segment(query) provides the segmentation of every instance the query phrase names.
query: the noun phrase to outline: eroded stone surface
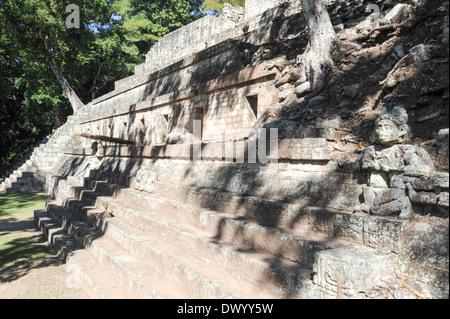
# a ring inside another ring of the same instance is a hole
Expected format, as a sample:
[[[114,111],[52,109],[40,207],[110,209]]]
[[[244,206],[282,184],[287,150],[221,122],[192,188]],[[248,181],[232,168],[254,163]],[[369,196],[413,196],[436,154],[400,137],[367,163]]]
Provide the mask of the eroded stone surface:
[[[386,276],[393,272],[396,261],[396,257],[393,254],[381,253],[371,250],[353,247],[324,250],[316,253],[315,257],[316,261],[314,265],[314,269],[316,273],[314,281],[321,288],[319,294],[323,294],[324,298],[357,298],[360,293],[364,293],[370,291],[382,277]]]
[[[226,12],[220,18],[209,17],[167,36],[149,53],[147,62],[136,67],[136,74],[116,82],[115,91],[96,99],[77,115],[75,123],[63,134],[69,138],[81,133],[84,137],[73,138],[64,157],[58,156],[62,149],[46,151],[39,159],[41,166],[56,166],[52,173],[36,172],[35,177],[41,186],[57,196],[84,182],[97,191],[116,191],[119,199],[130,204],[116,220],[139,218],[135,223],[140,235],[157,234],[167,240],[178,225],[212,231],[211,239],[229,241],[236,240],[240,244],[227,249],[218,246],[222,255],[208,252],[205,263],[229,256],[232,252],[247,253],[249,258],[257,251],[264,251],[272,267],[282,260],[310,268],[315,263],[316,279],[312,283],[306,273],[293,278],[278,278],[282,289],[301,279],[309,290],[303,296],[319,298],[378,296],[374,286],[396,290],[395,298],[413,297],[396,285],[395,259],[399,256],[400,274],[417,289],[441,299],[448,293],[448,243],[444,235],[448,220],[448,129],[439,131],[435,142],[424,145],[411,140],[411,116],[421,123],[437,118],[441,113],[421,114],[429,96],[445,95],[445,89],[427,86],[417,104],[401,106],[397,102],[408,97],[392,93],[380,96],[380,103],[389,107],[373,114],[366,102],[358,110],[354,104],[365,93],[364,83],[341,83],[342,78],[334,79],[330,88],[316,96],[310,95],[310,83],[299,71],[298,59],[285,55],[284,48],[302,46],[304,27],[297,0],[268,10],[262,15],[250,17],[247,9],[243,23],[239,12]],[[379,52],[393,52],[387,63],[370,76],[380,81],[406,52],[411,56],[406,63],[424,63],[433,59],[433,52],[422,44],[409,50],[405,42],[383,48]],[[354,61],[380,61],[371,48],[344,50],[346,60],[339,71],[355,71],[361,65]],[[146,219],[134,205],[172,220],[171,227],[146,232]],[[388,24],[408,22],[411,15],[410,4],[395,6],[385,17]],[[109,137],[101,153],[101,161],[91,154],[92,139],[85,136]],[[197,233],[183,233],[186,247],[210,247],[212,241],[194,242]],[[342,35],[357,32],[340,17],[334,19]],[[259,129],[278,129],[277,134],[268,134],[265,141]],[[248,1],[248,7],[260,3],[259,11],[272,1]],[[431,227],[408,232],[419,221]],[[374,119],[375,125],[373,140],[368,139],[371,131],[365,131]],[[194,132],[193,119],[202,122],[201,133]],[[188,32],[200,26],[206,31],[202,36]],[[109,202],[108,212],[120,208],[120,202]],[[433,217],[443,222],[443,227],[431,228]],[[123,241],[134,236],[118,230]],[[136,247],[147,247],[151,241],[135,243]],[[83,180],[87,176],[99,178],[102,182]],[[395,86],[402,83],[402,77],[393,77]],[[14,178],[7,181],[11,188],[18,185]],[[100,200],[105,205],[113,196],[106,196]],[[258,161],[252,161],[251,151],[256,151]],[[22,176],[21,182],[27,183],[32,176]],[[283,53],[274,47],[283,42]],[[101,183],[117,184],[121,187],[106,186]],[[85,192],[92,205],[97,203]],[[273,140],[278,147],[272,150]],[[424,68],[424,75],[432,70]]]

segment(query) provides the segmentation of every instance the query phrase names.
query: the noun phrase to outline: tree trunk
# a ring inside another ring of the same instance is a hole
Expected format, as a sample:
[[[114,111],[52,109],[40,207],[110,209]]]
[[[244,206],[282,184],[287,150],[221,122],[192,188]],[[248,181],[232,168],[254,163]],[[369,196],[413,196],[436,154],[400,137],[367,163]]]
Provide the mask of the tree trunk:
[[[59,69],[55,62],[53,58],[48,58],[47,61],[56,78],[58,82],[62,88],[72,107],[74,114],[80,109],[85,106],[84,105],[78,96],[64,76]]]
[[[303,69],[311,84],[311,89],[314,93],[320,91],[325,85],[327,76],[333,65],[333,60],[331,54],[333,44],[337,38],[336,34],[332,25],[326,6],[325,0],[301,0],[302,8],[307,23],[309,35],[309,42],[302,59]]]

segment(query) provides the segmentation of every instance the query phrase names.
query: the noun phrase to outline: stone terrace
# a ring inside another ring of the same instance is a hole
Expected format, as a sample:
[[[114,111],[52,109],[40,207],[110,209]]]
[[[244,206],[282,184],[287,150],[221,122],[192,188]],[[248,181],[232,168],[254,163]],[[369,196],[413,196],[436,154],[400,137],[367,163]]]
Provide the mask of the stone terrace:
[[[362,150],[350,150],[343,137],[349,132],[339,116],[317,118],[306,125],[278,117],[274,106],[287,103],[296,94],[286,94],[288,86],[304,84],[296,76],[297,55],[289,56],[271,48],[305,48],[304,23],[298,1],[287,2],[248,0],[243,18],[229,16],[207,17],[166,36],[150,51],[144,64],[136,67],[135,75],[116,82],[115,90],[91,102],[65,126],[65,147],[50,169],[41,171],[42,187],[55,197],[44,210],[35,212],[36,223],[67,260],[71,284],[84,287],[96,298],[385,298],[394,291],[404,291],[397,278],[405,279],[415,296],[448,298],[448,146],[445,154],[445,142],[429,160],[429,175],[403,176],[382,190],[372,188],[362,164]],[[429,223],[412,217],[402,218],[389,206],[384,214],[375,215],[363,204],[389,204],[398,192],[416,212],[429,215]],[[264,137],[258,128],[279,129]],[[444,129],[440,137],[445,141],[448,136]],[[320,96],[309,103],[321,103]],[[206,30],[203,35],[196,33],[198,29]]]

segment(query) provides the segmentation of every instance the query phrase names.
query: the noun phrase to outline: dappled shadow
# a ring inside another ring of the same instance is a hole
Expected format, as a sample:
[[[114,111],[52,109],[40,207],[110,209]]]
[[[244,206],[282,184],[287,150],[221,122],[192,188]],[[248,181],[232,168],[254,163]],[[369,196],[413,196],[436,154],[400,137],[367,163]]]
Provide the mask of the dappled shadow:
[[[6,214],[14,213],[16,209],[24,209],[33,206],[37,200],[45,200],[47,197],[47,195],[40,193],[33,193],[28,192],[24,193],[20,193],[4,195],[0,195],[0,217]]]
[[[219,192],[234,192],[234,196],[239,198],[239,210],[245,212],[239,217],[263,226],[281,227],[283,214],[290,204],[298,205],[299,213],[286,226],[293,227],[297,220],[304,219],[301,210],[305,207],[322,207],[323,212],[320,218],[316,218],[311,226],[320,230],[334,218],[329,208],[346,186],[364,186],[367,173],[361,169],[359,160],[365,145],[371,144],[370,138],[374,127],[374,110],[383,106],[390,108],[399,104],[404,104],[409,114],[414,136],[422,140],[430,139],[439,129],[447,127],[448,116],[447,103],[440,98],[448,86],[448,82],[443,81],[444,85],[424,92],[410,85],[416,82],[425,83],[437,75],[430,70],[440,65],[439,58],[446,56],[446,50],[439,52],[439,48],[432,53],[432,59],[429,64],[419,63],[411,66],[411,71],[404,76],[398,86],[391,88],[383,88],[380,84],[401,58],[394,55],[398,45],[402,42],[405,51],[417,44],[423,43],[428,36],[421,31],[424,23],[411,30],[395,31],[392,35],[392,30],[382,30],[365,42],[365,46],[359,49],[352,47],[339,56],[335,71],[328,85],[320,95],[324,97],[324,102],[316,105],[308,104],[314,96],[308,94],[302,104],[283,109],[280,116],[295,122],[299,125],[313,125],[317,119],[325,119],[333,115],[339,115],[343,120],[342,143],[354,145],[351,158],[339,158],[339,165],[332,169],[319,181],[305,183],[283,195],[274,198],[272,192],[263,190],[265,183],[270,183],[270,176],[265,182],[259,169],[238,169],[227,166],[218,168],[215,173],[220,183],[215,183]],[[215,211],[226,211],[230,202],[215,200],[209,197],[198,198],[198,204],[205,208]],[[443,116],[436,117],[431,121],[426,122],[420,118],[431,112],[429,106],[436,102],[434,106]],[[214,240],[220,241],[225,220],[219,224]],[[183,172],[186,180],[194,173],[192,167]],[[359,2],[358,10],[365,13],[366,2]],[[208,187],[192,184],[200,192]],[[270,262],[274,264],[282,260],[275,256]],[[236,190],[235,184],[245,185],[244,189]],[[294,133],[291,138],[304,137]],[[352,213],[354,208],[348,206],[348,212]],[[352,175],[349,184],[347,173]],[[350,194],[358,198],[361,194]],[[255,197],[266,200],[257,201]],[[385,42],[384,48],[378,48]],[[364,147],[357,147],[360,143]]]
[[[307,95],[301,104],[290,108],[285,108],[281,115],[302,124],[313,121],[319,117],[325,118],[335,114],[343,118],[347,134],[356,136],[359,142],[370,143],[370,135],[373,130],[373,110],[379,109],[383,106],[389,109],[396,105],[404,105],[409,115],[409,124],[412,129],[413,136],[425,140],[430,140],[437,131],[448,126],[448,100],[442,98],[448,86],[447,73],[445,66],[448,62],[448,46],[437,41],[440,36],[439,17],[422,20],[427,12],[433,12],[442,2],[429,0],[415,10],[416,15],[413,21],[422,21],[413,28],[388,28],[369,33],[369,30],[364,30],[354,36],[345,36],[345,40],[360,46],[346,48],[335,56],[336,64],[327,87],[319,94],[325,98],[323,102],[316,105],[309,104],[314,95]],[[424,62],[412,63],[401,59],[413,46],[430,43],[430,59]],[[397,85],[383,87],[381,83],[395,66],[399,70],[394,74],[397,79]],[[427,121],[422,119],[427,115],[437,112],[441,115]],[[363,12],[367,2],[365,1],[356,6],[356,12]],[[370,35],[360,38],[364,31]],[[359,21],[352,17],[353,24]],[[382,3],[377,3],[382,8]]]
[[[28,217],[32,212],[24,214],[18,213],[18,209],[23,212],[26,209],[36,208],[36,201],[41,202],[49,197],[41,193],[20,193],[0,196],[0,236],[0,282],[9,282],[17,280],[26,275],[35,269],[48,267],[58,265],[62,263],[55,254],[45,243],[45,239],[43,235],[38,233],[33,219]]]
[[[436,130],[447,126],[448,114],[446,102],[438,101],[447,87],[432,88],[424,93],[408,84],[415,82],[423,83],[434,77],[433,68],[442,65],[437,60],[439,53],[433,53],[430,64],[415,64],[398,85],[391,88],[383,88],[380,83],[401,59],[393,55],[400,42],[405,46],[404,51],[426,40],[427,35],[420,30],[424,25],[420,24],[413,30],[382,30],[365,40],[361,47],[353,46],[344,47],[336,56],[336,64],[328,85],[319,95],[323,97],[321,104],[309,104],[314,95],[305,95],[302,103],[281,109],[279,120],[293,121],[298,130],[290,133],[289,138],[301,138],[306,137],[300,127],[315,127],[316,122],[338,115],[342,120],[339,143],[349,147],[349,151],[334,151],[331,160],[311,161],[280,161],[280,166],[315,168],[307,172],[310,179],[296,180],[282,185],[280,176],[283,170],[272,173],[265,172],[266,165],[218,165],[207,172],[196,171],[200,166],[191,165],[167,167],[174,170],[183,169],[175,185],[185,189],[184,203],[192,203],[210,211],[230,213],[219,221],[210,242],[221,244],[224,239],[228,219],[269,228],[281,234],[304,236],[303,259],[291,263],[285,255],[282,246],[274,248],[266,261],[274,272],[281,270],[302,274],[305,267],[311,270],[315,251],[335,247],[334,221],[336,213],[356,214],[354,204],[360,202],[361,188],[366,182],[366,172],[361,169],[360,160],[364,147],[370,144],[370,135],[373,130],[374,110],[384,106],[390,108],[398,104],[404,104],[409,114],[414,136],[424,140],[429,139]],[[202,67],[195,68],[187,75],[172,74],[147,84],[138,102],[149,102],[149,109],[158,96],[171,93],[170,101],[157,107],[170,107],[171,115],[168,124],[168,131],[185,123],[189,111],[179,88],[189,87],[193,96],[211,93],[202,91],[199,85],[222,76],[234,74],[243,69],[284,55],[290,61],[302,53],[307,44],[303,15],[299,13],[289,17],[287,21],[280,18],[269,23],[265,29],[268,33],[251,33],[232,40],[232,54],[240,57],[233,63],[218,57]],[[152,149],[152,153],[144,153],[148,126],[139,116],[145,109],[136,112],[136,103],[129,106],[128,125],[121,130],[121,138],[134,139],[138,142],[127,154],[130,158],[111,155],[106,156],[95,174],[84,180],[85,184],[74,188],[76,199],[66,201],[66,205],[86,217],[90,211],[96,211],[96,197],[102,195],[114,199],[114,193],[106,193],[96,188],[95,181],[104,181],[125,188],[131,187],[129,178],[121,179],[120,175],[134,177],[139,167],[156,165],[169,158],[158,158],[161,150],[164,155],[167,145],[160,145]],[[338,7],[335,1],[330,8],[332,21],[341,21],[346,25],[356,24],[367,16],[365,9],[369,1],[353,1]],[[246,238],[242,232],[244,228],[238,228],[233,235],[236,240],[234,249],[239,252],[256,253],[260,248],[256,238]],[[81,158],[74,158],[62,164],[61,179],[89,169]],[[431,104],[444,115],[428,121],[421,120]],[[298,283],[294,283],[283,292],[286,298],[293,297]],[[169,200],[177,200],[175,195],[164,190],[156,195]],[[285,277],[271,277],[279,286],[283,286]],[[344,17],[349,9],[356,13],[356,17]],[[210,183],[197,176],[202,174],[215,182]],[[119,148],[123,146],[110,144],[111,148]],[[113,138],[114,126],[109,133]],[[172,70],[176,71],[179,65],[174,65]],[[164,172],[169,175],[174,172]]]
[[[51,267],[59,265],[64,262],[56,256],[44,244],[43,246],[44,239],[42,235],[36,235],[31,237],[17,238],[11,240],[5,243],[6,249],[1,249],[0,260],[0,282],[5,282],[3,283],[14,281],[26,275],[34,269],[41,268]],[[22,227],[19,225],[15,225],[12,227]]]

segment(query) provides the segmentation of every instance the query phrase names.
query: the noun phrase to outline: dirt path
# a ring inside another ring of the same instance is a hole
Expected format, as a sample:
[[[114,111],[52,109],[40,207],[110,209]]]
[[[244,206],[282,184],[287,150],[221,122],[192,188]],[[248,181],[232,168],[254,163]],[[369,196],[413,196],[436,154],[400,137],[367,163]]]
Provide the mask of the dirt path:
[[[0,236],[14,232],[21,232],[26,233],[26,237],[31,239],[34,245],[38,245],[42,251],[48,252],[39,258],[21,263],[17,266],[3,268],[0,264],[0,299],[88,299],[87,294],[81,289],[69,289],[65,283],[67,277],[64,263],[59,259],[54,250],[48,247],[45,238],[42,234],[36,227],[32,217],[7,219],[0,220]]]

